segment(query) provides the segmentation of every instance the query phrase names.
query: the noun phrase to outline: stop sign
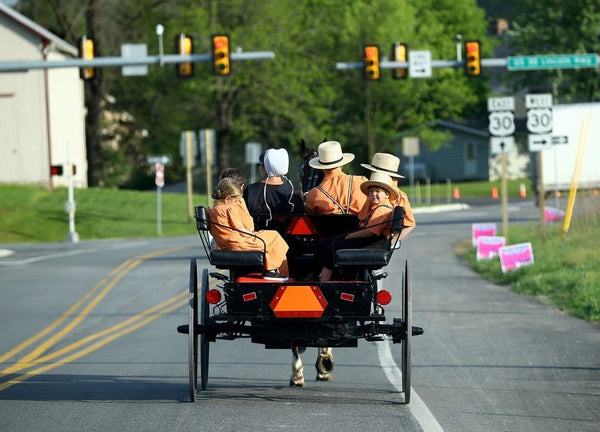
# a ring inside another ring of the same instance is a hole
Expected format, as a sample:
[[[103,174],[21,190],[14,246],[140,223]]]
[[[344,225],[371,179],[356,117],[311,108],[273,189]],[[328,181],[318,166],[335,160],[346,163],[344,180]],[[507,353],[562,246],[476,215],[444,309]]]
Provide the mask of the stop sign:
[[[164,165],[161,163],[156,163],[155,166],[155,183],[157,187],[163,187],[164,185]]]

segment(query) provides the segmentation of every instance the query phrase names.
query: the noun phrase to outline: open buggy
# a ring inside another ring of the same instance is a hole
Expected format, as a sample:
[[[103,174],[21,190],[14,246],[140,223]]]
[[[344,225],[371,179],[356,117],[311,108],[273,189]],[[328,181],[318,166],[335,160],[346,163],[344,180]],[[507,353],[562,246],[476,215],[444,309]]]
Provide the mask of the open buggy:
[[[386,323],[385,308],[391,301],[391,292],[379,288],[379,280],[388,275],[380,270],[388,264],[397,245],[395,239],[402,229],[404,214],[403,207],[396,207],[392,213],[391,234],[384,248],[344,249],[335,251],[335,280],[319,283],[314,252],[315,247],[322,239],[358,230],[358,218],[354,215],[275,215],[269,223],[269,229],[276,229],[289,244],[288,261],[290,277],[287,282],[263,280],[264,251],[229,251],[212,249],[208,235],[211,222],[204,207],[198,206],[195,210],[196,226],[210,264],[229,273],[211,272],[204,268],[199,276],[195,257],[190,264],[188,324],[178,326],[178,332],[188,334],[189,388],[191,401],[195,401],[198,387],[198,360],[200,364],[200,390],[206,390],[209,370],[209,350],[211,341],[250,338],[253,343],[263,344],[267,349],[290,349],[294,347],[357,347],[359,338],[368,341],[390,340],[402,344],[402,389],[405,404],[410,402],[411,380],[411,336],[422,334],[422,328],[412,326],[411,291],[411,260],[404,261],[402,280],[402,316]]]

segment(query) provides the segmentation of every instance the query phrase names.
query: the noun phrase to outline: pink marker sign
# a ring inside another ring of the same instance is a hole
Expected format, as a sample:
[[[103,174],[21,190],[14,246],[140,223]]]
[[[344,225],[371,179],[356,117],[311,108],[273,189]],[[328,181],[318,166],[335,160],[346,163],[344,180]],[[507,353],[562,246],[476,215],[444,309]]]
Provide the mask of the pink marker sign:
[[[505,238],[501,236],[479,236],[477,243],[477,260],[490,259],[499,255],[499,249],[505,245]]]
[[[501,265],[503,273],[520,268],[520,267],[533,264],[534,262],[532,247],[531,242],[506,246],[500,248],[499,253]]]
[[[475,248],[477,245],[477,239],[481,236],[496,236],[496,223],[481,223],[479,224],[472,224],[472,243]]]
[[[546,206],[545,209],[545,219],[547,223],[551,223],[564,218],[565,216],[565,211],[555,208]]]

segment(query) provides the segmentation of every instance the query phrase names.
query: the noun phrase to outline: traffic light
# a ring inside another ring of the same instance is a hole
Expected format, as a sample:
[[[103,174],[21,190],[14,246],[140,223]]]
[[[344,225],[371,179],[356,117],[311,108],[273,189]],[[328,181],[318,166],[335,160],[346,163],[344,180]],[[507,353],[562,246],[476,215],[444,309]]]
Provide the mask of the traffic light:
[[[402,62],[408,62],[408,45],[404,43],[394,43],[393,48],[392,57],[393,61]],[[399,68],[395,68],[397,69],[392,69],[392,73],[393,79],[406,79],[408,76],[407,69]]]
[[[213,35],[212,38],[213,70],[215,75],[229,75],[231,71],[230,68],[230,60],[229,39],[228,35]]]
[[[379,68],[379,50],[377,45],[364,45],[364,66],[365,76],[366,80],[379,80],[380,75]]]
[[[51,165],[50,168],[50,175],[53,176],[62,176],[63,174],[63,166],[61,165]]]
[[[191,37],[184,34],[179,34],[181,35],[175,37],[175,50],[178,55],[193,55],[193,40]],[[194,64],[190,62],[184,63],[176,63],[176,75],[179,77],[190,77],[194,76]]]
[[[88,39],[85,35],[80,39],[79,48],[79,57],[85,60],[90,60],[94,58],[94,42],[92,39]],[[80,78],[84,80],[89,80],[93,78],[95,74],[95,68],[80,68]]]
[[[465,62],[465,71],[467,76],[479,76],[481,73],[480,43],[479,41],[466,41],[465,44],[466,57]]]

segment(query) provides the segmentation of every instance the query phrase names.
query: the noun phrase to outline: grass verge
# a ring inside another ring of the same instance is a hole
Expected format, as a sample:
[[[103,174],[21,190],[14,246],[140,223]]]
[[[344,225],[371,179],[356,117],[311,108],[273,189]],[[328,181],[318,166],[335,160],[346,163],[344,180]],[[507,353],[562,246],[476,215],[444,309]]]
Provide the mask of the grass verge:
[[[514,291],[518,293],[534,296],[544,302],[553,304],[559,309],[591,322],[600,323],[600,253],[598,249],[598,239],[600,239],[600,198],[588,197],[578,201],[577,213],[573,217],[569,230],[563,238],[563,221],[546,226],[545,242],[542,243],[539,224],[532,224],[528,226],[512,226],[510,233],[510,244],[532,242],[535,264],[502,274],[499,258],[477,261],[476,252],[469,239],[455,245],[455,251],[470,263],[474,270],[482,276],[495,283],[508,286]]]

